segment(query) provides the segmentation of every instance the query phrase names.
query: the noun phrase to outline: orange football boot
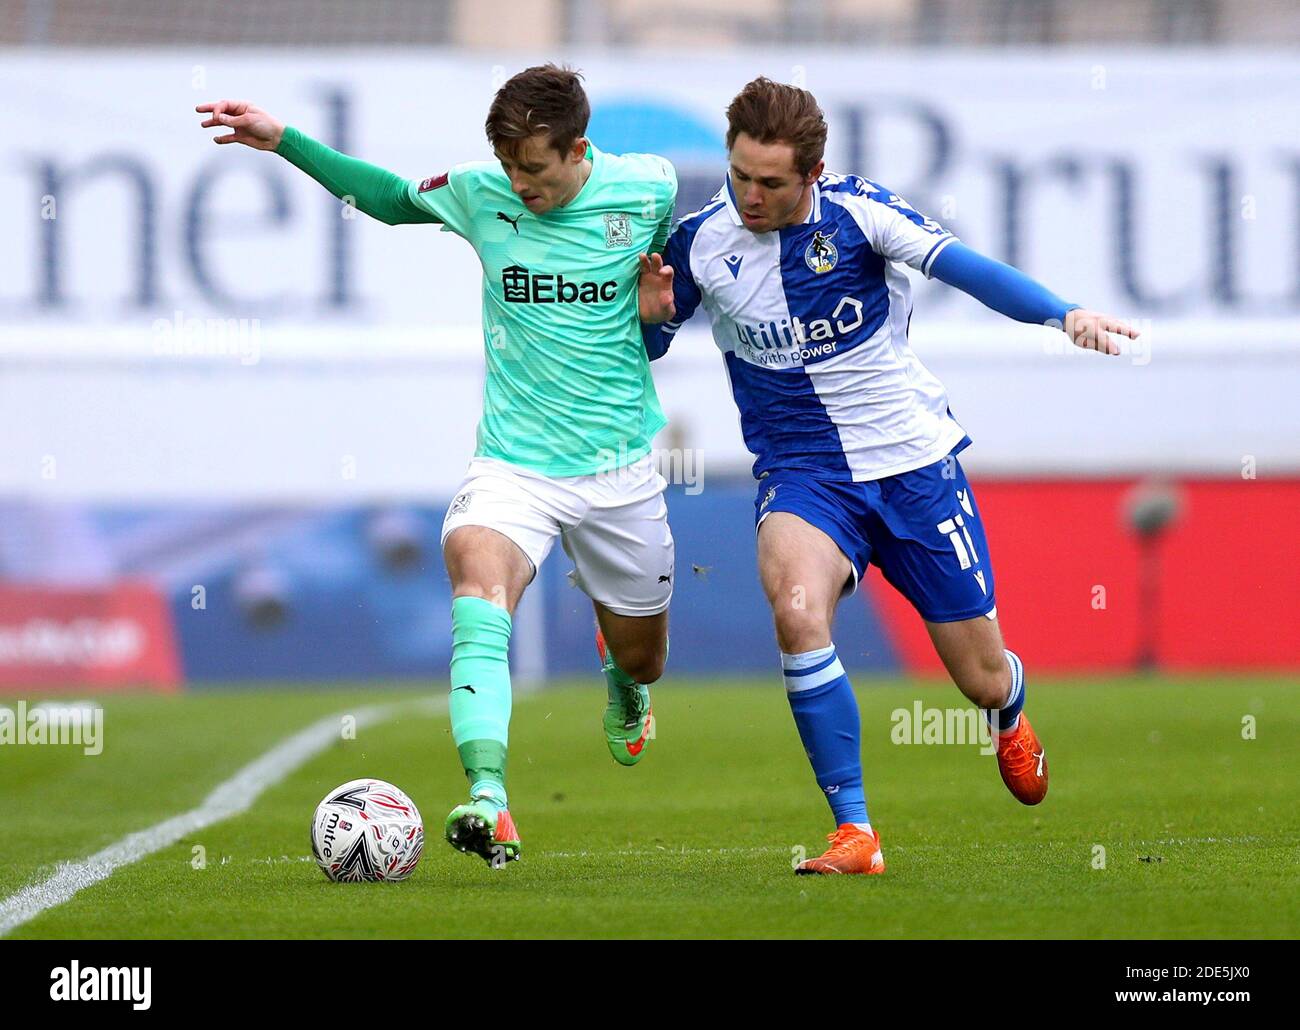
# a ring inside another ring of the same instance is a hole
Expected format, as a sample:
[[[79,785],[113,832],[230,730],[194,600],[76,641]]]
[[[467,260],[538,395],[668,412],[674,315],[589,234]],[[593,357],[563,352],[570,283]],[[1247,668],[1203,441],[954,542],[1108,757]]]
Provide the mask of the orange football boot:
[[[873,828],[869,834],[851,823],[839,825],[836,831],[828,836],[831,846],[823,855],[801,862],[794,871],[799,875],[840,874],[879,874],[885,872],[885,867],[878,832]]]
[[[1045,757],[1045,751],[1023,711],[1016,728],[1010,735],[1000,736],[997,753],[999,770],[1005,784],[1014,797],[1025,805],[1036,805],[1044,799],[1048,789],[1048,769]]]

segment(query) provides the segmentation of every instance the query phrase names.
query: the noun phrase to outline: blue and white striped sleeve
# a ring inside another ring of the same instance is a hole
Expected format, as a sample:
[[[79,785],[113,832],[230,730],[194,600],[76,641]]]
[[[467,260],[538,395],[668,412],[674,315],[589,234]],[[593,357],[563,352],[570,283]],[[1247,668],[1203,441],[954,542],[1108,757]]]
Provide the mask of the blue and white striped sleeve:
[[[675,229],[669,237],[663,256],[665,265],[672,267],[674,273],[673,286],[675,313],[670,320],[661,324],[642,323],[642,335],[649,360],[654,361],[666,353],[675,335],[683,323],[693,315],[701,300],[701,293],[690,268],[690,249],[696,234],[684,219]]]
[[[934,220],[923,215],[899,196],[868,180],[860,180],[863,190],[849,200],[874,250],[888,260],[904,263],[930,277],[936,256],[958,239]]]

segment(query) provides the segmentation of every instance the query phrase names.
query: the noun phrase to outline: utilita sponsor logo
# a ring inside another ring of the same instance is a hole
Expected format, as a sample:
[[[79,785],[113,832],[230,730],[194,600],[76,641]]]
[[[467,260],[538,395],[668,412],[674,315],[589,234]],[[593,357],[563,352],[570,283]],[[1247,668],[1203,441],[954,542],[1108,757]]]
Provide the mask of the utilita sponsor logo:
[[[56,1001],[130,1001],[134,1010],[148,1010],[151,1005],[151,967],[83,967],[74,959],[68,967],[59,966],[51,970],[50,998]]]
[[[22,623],[0,626],[0,665],[120,665],[138,660],[146,643],[144,633],[136,622],[123,618],[104,619],[78,618],[64,623],[46,618],[34,618]]]
[[[735,335],[751,361],[764,365],[793,365],[826,358],[835,353],[843,339],[862,327],[865,321],[863,303],[855,297],[842,297],[829,318],[819,318],[806,321],[798,317],[753,325],[735,323]]]

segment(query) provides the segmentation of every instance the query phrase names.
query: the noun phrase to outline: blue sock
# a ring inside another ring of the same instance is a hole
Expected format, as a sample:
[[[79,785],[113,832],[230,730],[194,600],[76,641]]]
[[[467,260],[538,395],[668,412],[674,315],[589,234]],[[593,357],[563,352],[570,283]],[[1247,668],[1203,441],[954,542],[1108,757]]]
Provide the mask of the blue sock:
[[[996,714],[998,730],[1001,734],[1009,733],[1016,728],[1025,701],[1025,683],[1023,663],[1018,655],[1008,649],[1003,649],[1011,672],[1011,689],[1006,702]],[[993,712],[985,712],[986,720],[993,725]]]
[[[794,655],[782,653],[781,657],[787,697],[806,753],[811,763],[818,784],[826,794],[837,825],[869,822],[862,779],[859,711],[854,692],[832,645],[825,648]]]

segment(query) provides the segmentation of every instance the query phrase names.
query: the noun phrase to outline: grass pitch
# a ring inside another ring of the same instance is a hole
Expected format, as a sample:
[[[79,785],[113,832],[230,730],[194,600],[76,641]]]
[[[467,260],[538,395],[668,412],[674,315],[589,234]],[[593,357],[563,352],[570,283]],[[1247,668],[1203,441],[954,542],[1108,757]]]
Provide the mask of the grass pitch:
[[[1300,931],[1300,684],[1279,680],[1137,679],[1030,683],[1028,711],[1046,747],[1053,782],[1045,804],[1030,810],[1013,801],[977,745],[892,744],[894,710],[963,704],[951,685],[858,680],[868,801],[889,868],[883,877],[797,878],[791,868],[800,848],[819,854],[832,820],[804,758],[778,679],[711,684],[675,680],[654,690],[658,732],[640,766],[624,770],[608,758],[600,728],[604,688],[594,677],[517,699],[511,733],[510,805],[523,838],[523,860],[499,871],[450,849],[441,839],[441,820],[465,794],[445,715],[404,715],[339,741],[264,794],[250,811],[139,860],[12,931],[14,937],[838,937],[1295,937]],[[0,747],[0,900],[72,861],[199,804],[217,784],[317,718],[410,692],[289,689],[105,698],[104,754],[89,758],[73,745]],[[419,869],[402,884],[337,885],[327,882],[309,857],[308,825],[315,805],[332,786],[363,775],[389,779],[413,796],[425,819],[427,844]],[[1254,716],[1256,739],[1243,739],[1244,716]]]

